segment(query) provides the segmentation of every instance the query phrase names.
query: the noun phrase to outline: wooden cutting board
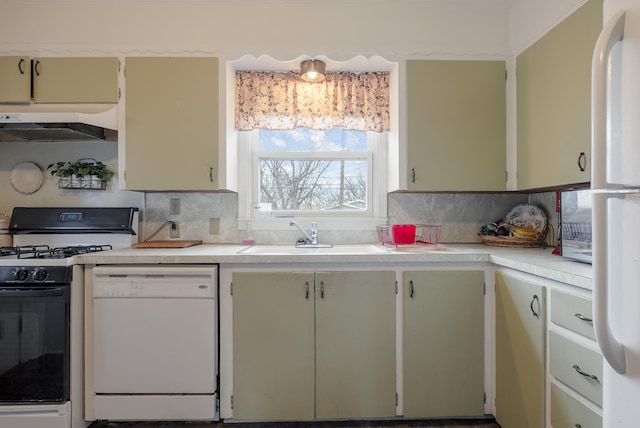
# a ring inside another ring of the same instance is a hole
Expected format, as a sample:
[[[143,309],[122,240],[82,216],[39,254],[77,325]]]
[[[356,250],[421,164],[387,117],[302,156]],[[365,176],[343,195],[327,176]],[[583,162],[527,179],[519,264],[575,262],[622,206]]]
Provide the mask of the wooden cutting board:
[[[151,241],[131,244],[133,248],[184,248],[196,245],[202,244],[203,240],[158,240],[154,241]]]

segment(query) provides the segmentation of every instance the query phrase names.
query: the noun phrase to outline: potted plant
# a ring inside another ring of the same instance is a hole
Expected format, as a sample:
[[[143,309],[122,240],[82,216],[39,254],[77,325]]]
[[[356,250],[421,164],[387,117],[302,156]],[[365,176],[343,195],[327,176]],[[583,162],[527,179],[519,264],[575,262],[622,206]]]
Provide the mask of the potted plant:
[[[47,168],[53,176],[59,177],[59,188],[81,188],[98,189],[105,190],[106,184],[115,174],[107,165],[94,159],[80,159],[74,162],[61,161],[50,164]]]

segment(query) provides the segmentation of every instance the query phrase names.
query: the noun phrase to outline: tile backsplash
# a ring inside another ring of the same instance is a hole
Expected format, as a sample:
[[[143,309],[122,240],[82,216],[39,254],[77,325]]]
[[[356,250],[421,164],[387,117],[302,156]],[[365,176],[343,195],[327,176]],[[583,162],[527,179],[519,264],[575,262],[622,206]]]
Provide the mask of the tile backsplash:
[[[552,230],[551,238],[555,240],[558,218],[555,208],[555,191],[535,194],[511,193],[389,193],[388,198],[388,224],[400,223],[441,224],[441,243],[471,243],[480,242],[477,234],[481,226],[503,218],[516,205],[530,203],[539,206],[546,214]],[[145,198],[142,234],[145,238],[155,232],[166,220],[178,221],[180,230],[180,239],[200,239],[207,243],[240,243],[237,218],[237,210],[238,198],[236,193],[146,193]],[[376,234],[373,230],[348,232],[342,231],[322,231],[322,242],[337,244],[376,242]],[[253,230],[257,242],[262,244],[294,242],[297,232],[267,231]],[[180,215],[170,216],[170,201],[173,197],[180,199]],[[153,239],[169,239],[169,227],[162,229]]]

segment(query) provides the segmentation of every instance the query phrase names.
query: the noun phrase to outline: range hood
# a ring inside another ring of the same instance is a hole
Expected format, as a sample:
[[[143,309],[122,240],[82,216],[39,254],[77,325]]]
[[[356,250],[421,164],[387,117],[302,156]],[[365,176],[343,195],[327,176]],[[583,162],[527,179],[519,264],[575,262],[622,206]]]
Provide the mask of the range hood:
[[[11,112],[0,111],[0,142],[11,142],[40,141],[44,142],[65,141],[75,142],[82,141],[117,141],[117,107],[112,105],[106,107],[102,105],[42,105],[32,104],[23,106],[19,105],[11,105]]]

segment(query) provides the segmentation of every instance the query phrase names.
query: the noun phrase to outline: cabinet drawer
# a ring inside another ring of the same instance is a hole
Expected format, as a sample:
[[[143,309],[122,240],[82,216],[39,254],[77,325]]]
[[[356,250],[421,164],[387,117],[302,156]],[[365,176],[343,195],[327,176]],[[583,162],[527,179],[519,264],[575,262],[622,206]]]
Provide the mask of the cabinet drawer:
[[[549,332],[549,341],[550,371],[553,376],[600,406],[602,406],[602,381],[603,365],[602,356],[598,353],[587,348],[569,339],[554,332]],[[578,370],[582,371],[585,374],[580,374]],[[595,378],[588,377],[595,376]]]
[[[551,384],[551,423],[554,428],[573,428],[577,427],[586,428],[602,428],[602,417],[556,385]]]
[[[556,324],[595,340],[595,334],[593,329],[592,316],[592,303],[591,299],[584,298],[555,290],[551,291],[551,321]]]

